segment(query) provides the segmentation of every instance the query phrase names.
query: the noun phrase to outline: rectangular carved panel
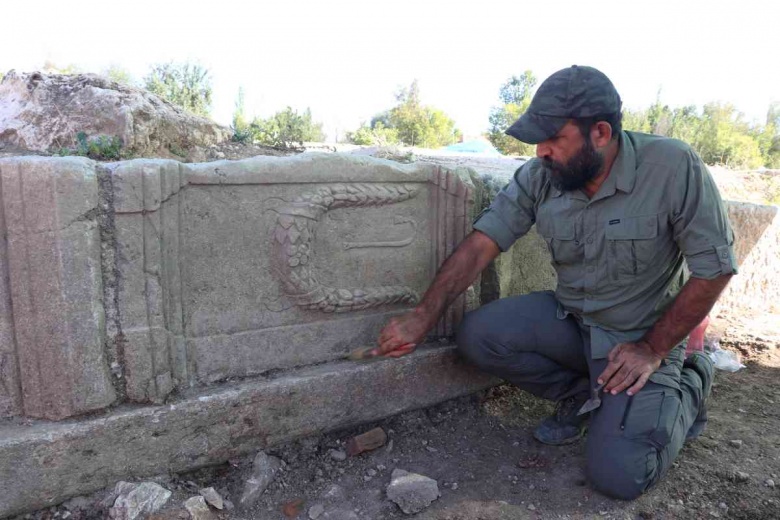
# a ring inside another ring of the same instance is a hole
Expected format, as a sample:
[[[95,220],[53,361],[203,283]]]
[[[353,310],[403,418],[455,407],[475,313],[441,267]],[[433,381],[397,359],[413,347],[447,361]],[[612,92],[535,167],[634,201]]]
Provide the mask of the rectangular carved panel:
[[[92,161],[79,159],[21,158],[0,161],[0,176],[2,183],[2,201],[7,241],[7,269],[12,309],[13,336],[6,331],[3,340],[4,365],[15,356],[18,367],[19,384],[14,381],[13,370],[2,369],[3,387],[8,388],[18,385],[21,389],[21,407],[25,415],[50,419],[59,419],[106,407],[115,400],[116,395],[110,380],[103,348],[104,318],[100,254],[100,234],[97,223],[97,183]],[[6,306],[4,328],[9,322]]]

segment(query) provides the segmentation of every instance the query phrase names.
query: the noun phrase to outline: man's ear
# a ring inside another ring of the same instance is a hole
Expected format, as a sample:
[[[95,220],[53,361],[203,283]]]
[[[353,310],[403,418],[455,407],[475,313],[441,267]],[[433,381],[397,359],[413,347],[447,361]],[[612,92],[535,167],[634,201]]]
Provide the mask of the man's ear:
[[[612,128],[610,124],[605,121],[600,121],[591,126],[590,136],[594,146],[594,148],[603,148],[612,140]]]

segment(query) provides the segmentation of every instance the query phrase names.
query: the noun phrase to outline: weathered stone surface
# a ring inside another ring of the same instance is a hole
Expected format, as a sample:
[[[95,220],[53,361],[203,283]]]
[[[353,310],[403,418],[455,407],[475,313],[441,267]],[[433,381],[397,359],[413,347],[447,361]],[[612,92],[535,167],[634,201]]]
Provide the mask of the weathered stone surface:
[[[184,507],[189,513],[192,520],[217,520],[217,515],[211,511],[203,496],[197,496],[190,498],[184,502]]]
[[[89,137],[104,136],[118,136],[129,154],[150,157],[172,157],[176,154],[195,154],[197,147],[206,147],[230,139],[230,130],[202,117],[195,116],[143,89],[127,86],[93,74],[64,75],[33,73],[17,73],[11,70],[0,83],[0,146],[42,151],[55,151],[65,147],[74,147],[76,134],[84,131]]]
[[[100,252],[100,234],[97,223],[97,183],[93,162],[80,159],[55,159],[28,157],[0,160],[0,178],[6,240],[0,253],[7,255],[0,262],[5,271],[0,278],[10,282],[1,306],[0,335],[4,336],[0,352],[3,359],[0,375],[6,395],[0,389],[0,403],[18,402],[25,416],[58,419],[106,407],[115,400],[116,395],[108,374],[108,367],[103,350],[104,322]],[[6,363],[18,364],[18,375]],[[21,386],[21,396],[16,395],[14,389]]]
[[[439,498],[440,494],[437,482],[431,478],[399,469],[395,469],[391,476],[391,481],[386,490],[388,499],[396,503],[405,514],[414,514],[419,512],[428,507],[431,503]]]
[[[222,496],[212,487],[201,489],[200,488],[199,492],[201,496],[205,499],[208,504],[221,511],[224,507],[224,502]]]
[[[155,483],[151,482],[144,482],[140,484],[133,484],[125,482],[119,482],[116,487],[115,491],[118,495],[113,506],[110,510],[110,517],[114,520],[134,520],[144,515],[156,512],[166,504],[172,493]]]
[[[780,313],[780,278],[777,274],[777,260],[780,256],[780,208],[776,206],[766,206],[731,201],[727,202],[729,218],[735,234],[735,250],[739,267],[739,273],[733,277],[712,313],[716,315],[720,308],[733,311],[746,310],[762,311],[773,310]]]
[[[274,479],[281,466],[281,462],[278,458],[267,455],[264,451],[260,451],[254,459],[252,473],[250,477],[245,483],[244,489],[238,503],[239,507],[248,508],[252,506],[267,488]]]
[[[471,196],[470,180],[428,164],[406,166],[370,158],[328,154],[310,154],[287,158],[265,157],[234,162],[182,165],[169,161],[128,161],[109,167],[120,283],[115,315],[121,316],[111,341],[123,340],[127,396],[134,401],[161,402],[176,385],[183,388],[341,358],[356,346],[372,344],[388,319],[413,305],[439,266],[468,231]],[[463,297],[452,306],[435,331],[440,335],[451,335],[466,306]]]
[[[497,380],[478,372],[459,359],[452,348],[421,348],[413,354],[397,360],[383,360],[365,364],[342,362],[298,370],[268,381],[246,382],[217,389],[168,405],[116,410],[107,416],[74,422],[54,423],[42,422],[27,426],[3,425],[0,429],[0,511],[0,517],[56,504],[70,497],[93,491],[121,478],[176,472],[222,462],[230,458],[297,438],[364,423],[473,392],[495,384]]]

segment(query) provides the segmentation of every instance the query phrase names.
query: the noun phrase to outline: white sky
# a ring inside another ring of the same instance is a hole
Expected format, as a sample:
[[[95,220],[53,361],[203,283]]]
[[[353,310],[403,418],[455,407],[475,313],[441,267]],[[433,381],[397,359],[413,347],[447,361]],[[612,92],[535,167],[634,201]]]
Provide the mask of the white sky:
[[[37,0],[2,3],[3,41],[0,45],[0,70],[30,71],[41,68],[47,59],[62,67],[73,64],[85,71],[100,71],[115,63],[140,80],[152,64],[174,60],[194,60],[211,70],[214,91],[213,118],[227,125],[230,121],[239,86],[244,86],[248,115],[266,116],[288,105],[299,110],[311,107],[316,120],[323,121],[331,139],[394,104],[394,91],[418,78],[423,101],[444,110],[467,135],[486,131],[490,107],[498,103],[498,87],[512,75],[531,68],[541,81],[552,72],[575,63],[598,67],[612,79],[628,108],[649,106],[661,87],[663,101],[674,106],[720,100],[734,103],[749,119],[763,122],[769,102],[780,101],[780,41],[777,37],[780,3],[770,0],[722,0],[522,1],[357,0],[239,1],[200,2],[184,1]]]

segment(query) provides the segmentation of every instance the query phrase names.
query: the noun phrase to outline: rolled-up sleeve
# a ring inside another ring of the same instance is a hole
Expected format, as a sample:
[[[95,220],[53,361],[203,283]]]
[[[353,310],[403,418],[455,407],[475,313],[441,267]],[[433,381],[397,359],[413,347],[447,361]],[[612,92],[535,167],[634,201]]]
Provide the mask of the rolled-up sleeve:
[[[671,221],[673,228],[674,238],[686,260],[691,275],[697,278],[713,279],[719,276],[738,273],[734,249],[734,237],[725,207],[714,181],[706,167],[694,152],[690,151],[685,154],[678,167],[671,195],[672,207]]]
[[[498,192],[490,206],[480,213],[473,223],[473,228],[489,236],[498,246],[503,251],[508,250],[515,241],[526,234],[535,222],[535,206],[536,196],[532,187],[532,170],[530,161],[519,168],[510,182]]]

